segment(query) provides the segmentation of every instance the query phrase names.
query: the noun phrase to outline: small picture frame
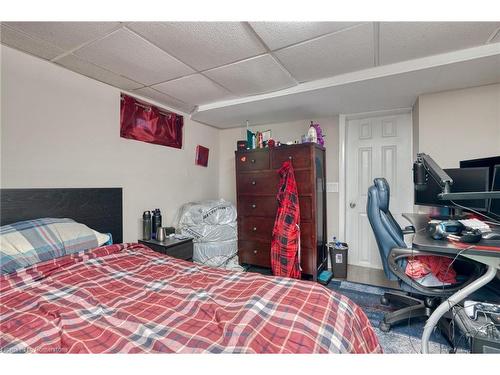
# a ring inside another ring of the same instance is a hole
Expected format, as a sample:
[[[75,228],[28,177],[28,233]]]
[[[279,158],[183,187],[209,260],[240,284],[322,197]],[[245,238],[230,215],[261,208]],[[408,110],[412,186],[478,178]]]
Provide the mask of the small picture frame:
[[[272,130],[265,130],[267,131],[263,131],[262,134],[263,142],[266,142],[270,140],[272,136],[271,131]]]
[[[198,145],[196,149],[196,151],[195,164],[201,166],[206,167],[208,166],[209,150],[209,149],[203,146],[199,145]]]

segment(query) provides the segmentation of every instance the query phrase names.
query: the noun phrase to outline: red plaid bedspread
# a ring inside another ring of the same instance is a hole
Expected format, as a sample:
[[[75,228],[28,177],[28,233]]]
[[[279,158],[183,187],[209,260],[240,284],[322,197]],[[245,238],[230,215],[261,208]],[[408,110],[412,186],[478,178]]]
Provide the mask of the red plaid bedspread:
[[[334,293],[315,283],[249,273],[231,272],[197,265],[160,254],[138,244],[122,244],[103,247],[42,263],[0,278],[0,327],[1,331],[0,352],[84,353],[130,353],[153,352],[200,353],[380,353],[381,349],[370,323],[360,308],[342,295]]]

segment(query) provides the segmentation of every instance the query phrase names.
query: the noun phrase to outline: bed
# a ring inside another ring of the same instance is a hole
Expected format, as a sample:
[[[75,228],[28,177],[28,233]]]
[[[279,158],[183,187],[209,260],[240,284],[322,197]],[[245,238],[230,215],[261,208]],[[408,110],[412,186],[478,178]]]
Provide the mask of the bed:
[[[197,265],[155,252],[143,245],[119,243],[91,249],[38,263],[0,277],[0,350],[4,352],[89,353],[380,353],[381,349],[374,331],[363,311],[346,297],[328,290],[317,283],[265,276],[253,273],[233,272]],[[100,200],[100,212],[117,209],[121,216],[121,188],[119,194],[120,205],[116,208],[117,197]],[[78,200],[85,195],[89,212],[96,212],[86,194],[76,194],[74,203],[63,206],[74,208]],[[58,188],[49,193],[45,192],[44,200],[58,200]],[[2,225],[18,218],[11,215],[8,219],[2,206]],[[36,192],[30,190],[32,206],[37,201]],[[85,214],[87,223],[91,227],[96,223]],[[121,236],[121,228],[114,228],[116,237]]]

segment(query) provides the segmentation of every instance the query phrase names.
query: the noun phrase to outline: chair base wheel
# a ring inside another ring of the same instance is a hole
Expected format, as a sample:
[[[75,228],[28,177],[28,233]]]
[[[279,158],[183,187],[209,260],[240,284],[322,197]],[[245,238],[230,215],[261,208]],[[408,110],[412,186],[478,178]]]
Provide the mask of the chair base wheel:
[[[389,304],[390,303],[388,298],[384,296],[383,295],[380,299],[380,303],[385,306],[388,306]]]
[[[391,325],[386,323],[387,322],[381,321],[379,325],[379,328],[381,331],[386,333],[390,331],[391,327]]]

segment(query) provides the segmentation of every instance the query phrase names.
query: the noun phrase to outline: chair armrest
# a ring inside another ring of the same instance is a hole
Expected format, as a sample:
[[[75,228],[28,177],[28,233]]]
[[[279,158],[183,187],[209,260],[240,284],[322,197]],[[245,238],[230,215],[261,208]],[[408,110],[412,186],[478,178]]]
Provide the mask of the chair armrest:
[[[409,248],[394,248],[389,252],[388,259],[388,263],[391,270],[399,279],[422,294],[429,296],[441,296],[451,294],[457,291],[470,283],[480,276],[481,272],[480,267],[476,267],[474,274],[464,283],[459,284],[454,287],[446,286],[430,287],[426,287],[419,284],[414,280],[408,276],[402,268],[397,262],[402,259],[417,256],[423,256],[436,255],[442,257],[446,257],[454,259],[454,255],[443,254],[439,253],[425,252]],[[477,264],[476,262],[471,261],[469,262]]]
[[[416,233],[415,232],[415,228],[412,224],[411,226],[406,226],[403,230],[402,228],[403,235],[412,234]]]

